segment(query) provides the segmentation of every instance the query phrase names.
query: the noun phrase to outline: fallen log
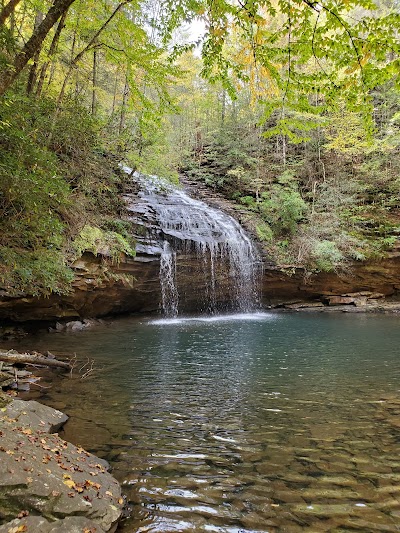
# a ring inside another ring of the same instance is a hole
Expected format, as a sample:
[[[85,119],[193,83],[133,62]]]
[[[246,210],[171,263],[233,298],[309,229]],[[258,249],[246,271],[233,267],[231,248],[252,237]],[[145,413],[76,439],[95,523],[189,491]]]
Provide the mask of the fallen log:
[[[54,359],[48,358],[43,356],[39,356],[30,354],[24,354],[9,352],[0,352],[0,361],[11,363],[30,364],[43,366],[64,368],[70,370],[71,366],[69,362],[65,362]]]

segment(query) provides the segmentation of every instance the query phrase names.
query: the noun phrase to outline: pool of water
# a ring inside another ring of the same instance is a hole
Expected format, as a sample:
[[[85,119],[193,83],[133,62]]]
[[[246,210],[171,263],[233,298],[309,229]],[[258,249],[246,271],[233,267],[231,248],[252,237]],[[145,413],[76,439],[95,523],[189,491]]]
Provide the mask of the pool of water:
[[[47,334],[24,340],[31,349],[76,352],[82,360],[94,358],[96,371],[84,380],[63,378],[39,392],[46,403],[62,409],[71,416],[64,433],[65,438],[82,445],[111,462],[114,474],[122,484],[132,509],[132,517],[120,526],[123,532],[295,532],[400,531],[400,318],[395,316],[324,314],[260,314],[186,319],[122,319],[94,329],[72,334]]]

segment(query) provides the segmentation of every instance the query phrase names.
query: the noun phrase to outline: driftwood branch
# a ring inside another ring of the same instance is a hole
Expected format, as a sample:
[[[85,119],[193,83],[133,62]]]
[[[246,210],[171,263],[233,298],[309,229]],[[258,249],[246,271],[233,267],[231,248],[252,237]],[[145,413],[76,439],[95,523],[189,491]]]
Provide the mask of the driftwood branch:
[[[71,366],[69,362],[65,362],[55,359],[51,359],[46,357],[29,354],[22,354],[10,352],[0,352],[0,361],[11,363],[31,364],[52,367],[57,367],[66,369],[70,370]]]

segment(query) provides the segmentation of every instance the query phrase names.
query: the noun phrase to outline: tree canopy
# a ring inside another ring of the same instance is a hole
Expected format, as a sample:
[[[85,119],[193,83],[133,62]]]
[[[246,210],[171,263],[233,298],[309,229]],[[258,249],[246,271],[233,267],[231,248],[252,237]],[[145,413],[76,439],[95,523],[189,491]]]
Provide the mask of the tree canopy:
[[[399,116],[399,7],[396,1],[346,0],[1,0],[0,9],[0,256],[2,283],[18,291],[29,287],[30,292],[66,291],[72,279],[70,264],[82,251],[105,251],[116,261],[121,254],[134,254],[134,244],[121,217],[123,180],[115,171],[116,161],[125,160],[142,171],[163,174],[176,179],[179,172],[219,190],[244,210],[254,233],[277,261],[328,269],[348,260],[368,257],[392,244],[397,233]],[[203,26],[204,35],[192,43],[190,27],[195,22]]]

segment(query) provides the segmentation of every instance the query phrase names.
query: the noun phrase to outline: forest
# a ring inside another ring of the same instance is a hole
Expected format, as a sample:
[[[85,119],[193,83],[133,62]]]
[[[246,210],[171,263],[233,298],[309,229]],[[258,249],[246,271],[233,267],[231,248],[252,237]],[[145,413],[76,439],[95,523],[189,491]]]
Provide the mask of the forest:
[[[0,15],[0,283],[6,294],[31,294],[68,293],[74,275],[70,265],[85,251],[103,254],[117,263],[122,255],[135,256],[135,246],[124,213],[123,192],[129,177],[118,169],[122,162],[145,174],[157,174],[177,183],[180,177],[207,186],[230,201],[271,260],[280,265],[304,267],[307,272],[334,271],[351,268],[352,262],[382,257],[396,242],[400,229],[400,157],[399,38],[400,16],[397,1],[337,0],[143,0],[126,1],[39,0],[1,0]]]

